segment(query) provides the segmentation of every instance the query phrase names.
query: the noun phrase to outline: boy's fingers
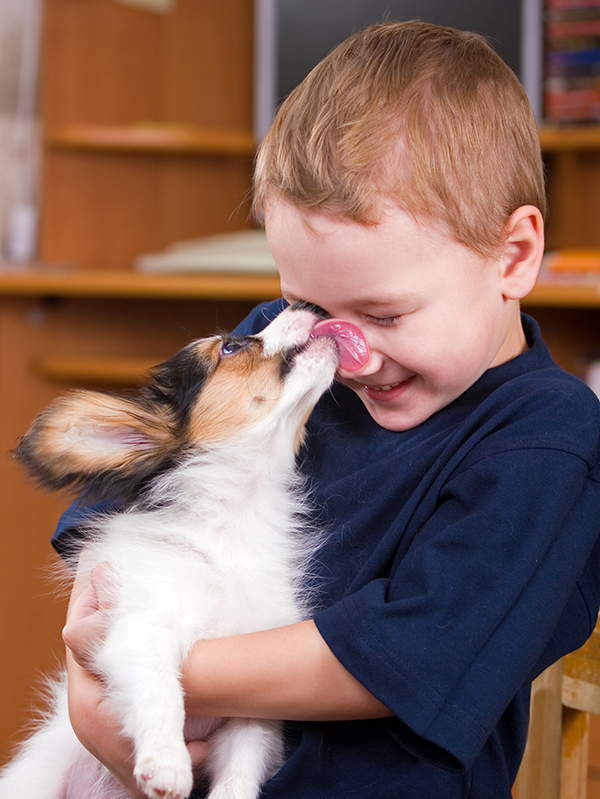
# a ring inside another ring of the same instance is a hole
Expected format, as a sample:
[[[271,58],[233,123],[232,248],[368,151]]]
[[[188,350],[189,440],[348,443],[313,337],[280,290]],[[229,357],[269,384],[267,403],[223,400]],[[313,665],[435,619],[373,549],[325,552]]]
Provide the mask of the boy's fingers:
[[[96,595],[98,606],[100,610],[109,610],[114,604],[114,590],[116,581],[115,574],[109,562],[105,561],[98,564],[91,569],[90,581]]]
[[[97,644],[106,634],[109,618],[108,613],[114,604],[114,574],[109,564],[104,561],[93,568],[90,577],[90,583],[73,602],[62,635],[64,643],[70,648],[77,662],[84,667],[89,667],[91,654]]]

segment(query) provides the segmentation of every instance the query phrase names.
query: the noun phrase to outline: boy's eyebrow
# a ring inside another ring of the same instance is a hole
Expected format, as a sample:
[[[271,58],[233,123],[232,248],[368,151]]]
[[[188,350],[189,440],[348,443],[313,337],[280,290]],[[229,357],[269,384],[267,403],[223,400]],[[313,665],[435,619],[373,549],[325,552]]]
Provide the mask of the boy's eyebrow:
[[[402,294],[374,295],[361,297],[359,302],[371,306],[381,306],[385,307],[398,305],[409,304],[418,299],[420,295],[416,292],[408,291]]]
[[[409,305],[414,302],[420,300],[420,295],[416,292],[407,292],[403,294],[385,295],[366,295],[354,300],[345,301],[349,305],[365,305],[373,308],[378,307],[386,308],[405,305]],[[307,302],[304,298],[299,297],[291,292],[283,291],[284,298],[291,304],[298,302]]]

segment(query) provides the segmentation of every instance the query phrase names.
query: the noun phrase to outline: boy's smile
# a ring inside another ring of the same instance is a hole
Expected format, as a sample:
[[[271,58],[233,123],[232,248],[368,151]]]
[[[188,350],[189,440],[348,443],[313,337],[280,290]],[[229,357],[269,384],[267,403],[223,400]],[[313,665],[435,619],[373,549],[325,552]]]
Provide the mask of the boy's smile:
[[[280,271],[283,296],[290,301],[305,300],[323,307],[330,315],[356,323],[362,330],[372,351],[368,364],[354,372],[339,369],[338,378],[359,395],[373,418],[384,428],[397,431],[412,429],[458,397],[489,368],[510,360],[526,349],[513,282],[508,292],[507,264],[514,264],[515,257],[484,258],[451,238],[443,229],[428,221],[417,221],[396,207],[388,207],[379,224],[368,226],[318,213],[301,211],[283,200],[272,200],[266,210],[266,233]]]

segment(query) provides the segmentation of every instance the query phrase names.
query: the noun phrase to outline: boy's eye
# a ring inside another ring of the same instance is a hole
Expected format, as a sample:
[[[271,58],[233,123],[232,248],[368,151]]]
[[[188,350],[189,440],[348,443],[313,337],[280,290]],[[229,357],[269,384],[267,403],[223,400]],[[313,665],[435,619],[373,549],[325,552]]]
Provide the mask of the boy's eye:
[[[372,324],[380,326],[390,326],[396,323],[401,317],[399,314],[395,316],[381,317],[368,317],[368,319]]]

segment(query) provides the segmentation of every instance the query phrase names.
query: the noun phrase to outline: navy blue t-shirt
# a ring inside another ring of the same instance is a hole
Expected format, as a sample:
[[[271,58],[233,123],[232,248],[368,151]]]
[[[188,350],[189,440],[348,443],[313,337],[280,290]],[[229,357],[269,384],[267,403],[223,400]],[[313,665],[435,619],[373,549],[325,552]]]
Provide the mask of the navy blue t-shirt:
[[[530,681],[559,657],[582,645],[594,628],[600,601],[600,405],[591,390],[554,364],[533,319],[522,317],[530,349],[510,362],[489,370],[459,398],[412,430],[394,433],[377,426],[353,391],[338,383],[322,399],[310,418],[300,465],[309,485],[315,516],[328,533],[311,569],[319,598],[314,618],[322,636],[345,667],[395,714],[390,718],[365,722],[286,723],[287,761],[263,791],[264,799],[508,799],[526,741]],[[284,307],[280,301],[258,307],[236,331],[241,334],[257,333]],[[54,540],[59,551],[80,519],[81,509],[73,508],[65,516]]]

